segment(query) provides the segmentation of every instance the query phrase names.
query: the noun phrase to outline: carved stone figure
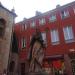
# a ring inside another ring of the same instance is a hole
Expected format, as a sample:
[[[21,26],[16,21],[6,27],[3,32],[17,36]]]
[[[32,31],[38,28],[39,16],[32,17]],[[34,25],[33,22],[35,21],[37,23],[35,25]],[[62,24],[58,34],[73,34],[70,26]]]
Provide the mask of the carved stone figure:
[[[42,70],[42,64],[44,56],[44,51],[45,45],[44,47],[42,36],[40,31],[38,30],[40,29],[36,29],[36,32],[33,36],[31,40],[30,47],[30,53],[29,60],[30,64],[29,68],[29,72],[41,72]]]

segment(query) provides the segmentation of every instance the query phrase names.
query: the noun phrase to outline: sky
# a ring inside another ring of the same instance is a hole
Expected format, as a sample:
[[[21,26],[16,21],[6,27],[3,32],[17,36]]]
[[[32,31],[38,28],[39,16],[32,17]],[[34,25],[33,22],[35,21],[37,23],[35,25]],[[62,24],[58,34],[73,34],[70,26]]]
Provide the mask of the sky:
[[[10,10],[13,9],[14,6],[15,12],[17,15],[18,15],[15,21],[17,22],[21,21],[25,18],[30,18],[34,16],[35,16],[35,12],[38,11],[42,12],[43,13],[53,9],[57,7],[55,6],[59,4],[60,6],[61,4],[61,6],[71,2],[75,1],[75,0],[0,0],[0,1],[2,4],[4,6],[8,9]]]

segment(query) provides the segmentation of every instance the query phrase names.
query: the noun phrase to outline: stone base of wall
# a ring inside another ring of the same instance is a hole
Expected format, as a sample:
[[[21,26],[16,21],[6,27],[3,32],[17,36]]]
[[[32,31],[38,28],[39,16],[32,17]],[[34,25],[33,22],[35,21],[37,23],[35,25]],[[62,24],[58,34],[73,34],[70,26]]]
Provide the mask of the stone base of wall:
[[[35,72],[25,73],[25,75],[49,75],[49,74],[43,71],[41,72]]]

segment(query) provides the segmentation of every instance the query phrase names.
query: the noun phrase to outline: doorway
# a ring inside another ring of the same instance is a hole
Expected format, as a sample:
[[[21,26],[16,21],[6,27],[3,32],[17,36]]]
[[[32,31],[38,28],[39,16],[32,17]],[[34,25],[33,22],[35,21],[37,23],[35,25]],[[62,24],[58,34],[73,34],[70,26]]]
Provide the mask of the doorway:
[[[21,75],[25,75],[25,63],[21,63]]]
[[[74,53],[70,53],[69,55],[71,63],[72,69],[72,71],[73,75],[75,75],[75,53],[73,52]]]

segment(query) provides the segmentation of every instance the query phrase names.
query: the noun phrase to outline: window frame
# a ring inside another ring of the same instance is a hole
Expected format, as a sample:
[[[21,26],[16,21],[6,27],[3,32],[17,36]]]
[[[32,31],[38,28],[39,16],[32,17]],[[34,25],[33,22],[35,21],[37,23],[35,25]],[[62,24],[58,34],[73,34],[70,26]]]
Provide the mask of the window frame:
[[[22,32],[23,31],[27,29],[27,24],[23,24],[21,28],[22,28]]]
[[[33,20],[30,24],[30,27],[33,28],[36,26],[35,20],[34,22]]]
[[[70,16],[70,12],[67,10],[62,10],[60,14],[61,15],[61,19],[64,19],[69,17]]]
[[[73,11],[75,15],[75,7],[73,7]]]
[[[44,25],[46,23],[46,19],[45,18],[41,18],[40,20],[39,18],[39,25]]]
[[[24,48],[26,48],[26,39],[23,37],[22,36],[21,42],[21,46],[22,50]]]
[[[49,22],[55,22],[56,20],[57,19],[55,14],[51,15],[49,18]],[[54,19],[52,18],[55,17]]]
[[[27,28],[27,24],[24,24],[25,31]]]
[[[58,45],[60,41],[59,36],[59,34],[58,29],[53,29],[51,30],[50,31],[51,41],[52,45]],[[56,38],[56,36],[57,36],[57,37]],[[53,38],[54,38],[54,39],[53,40]]]
[[[44,42],[44,43],[47,47],[47,36],[46,32],[41,32],[42,38]],[[45,36],[45,38],[42,37]]]
[[[75,42],[74,41],[74,35],[72,26],[71,25],[69,26],[64,27],[63,27],[64,39],[66,42],[67,43]],[[69,28],[70,26],[71,30],[69,30]],[[70,33],[71,33],[71,34],[70,35]]]

